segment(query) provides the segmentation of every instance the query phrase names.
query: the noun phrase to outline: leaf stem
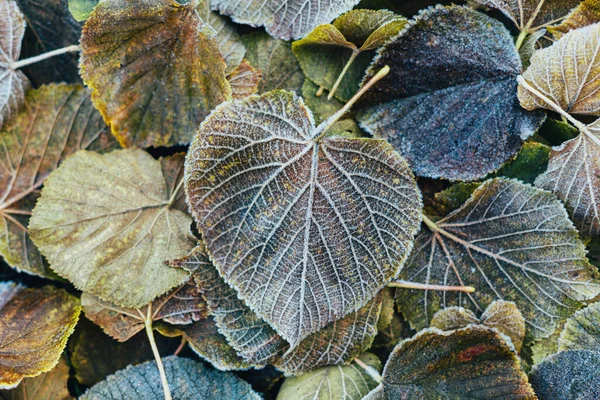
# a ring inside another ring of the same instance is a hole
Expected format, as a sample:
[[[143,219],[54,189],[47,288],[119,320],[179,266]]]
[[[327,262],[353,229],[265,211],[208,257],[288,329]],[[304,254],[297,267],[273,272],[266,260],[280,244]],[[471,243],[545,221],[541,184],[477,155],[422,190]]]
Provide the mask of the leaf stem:
[[[355,49],[347,62],[344,67],[333,86],[327,97],[328,100],[331,100],[340,84],[342,80],[349,68],[360,53],[360,49]]]
[[[316,93],[315,92],[315,97],[320,97],[322,95],[325,88],[324,86],[320,86]]]
[[[185,346],[187,343],[187,338],[184,336],[182,336],[182,339],[180,344],[176,350],[175,349],[174,355],[177,356],[178,356],[185,347]]]
[[[76,52],[80,50],[79,45],[72,45],[62,48],[58,49],[48,52],[29,58],[17,61],[9,64],[9,67],[14,70],[55,56],[71,52]]]
[[[324,137],[328,129],[332,127],[370,88],[389,73],[390,67],[386,65],[373,76],[344,106],[334,114],[321,123],[315,130],[314,139],[317,142]]]
[[[177,186],[174,190],[169,200],[168,201],[167,206],[171,207],[173,203],[174,203],[179,192],[183,186],[184,182],[184,179],[181,179]]]
[[[528,31],[526,30],[522,30],[516,40],[515,45],[515,46],[518,52],[519,51],[524,41],[528,34]]]
[[[425,284],[400,280],[389,282],[388,287],[408,289],[428,290],[443,291],[451,291],[467,293],[473,293],[477,290],[471,286],[449,286],[439,285]]]
[[[354,362],[358,365],[374,380],[378,383],[382,383],[383,379],[379,372],[374,368],[366,364],[361,360],[358,358],[354,358]]]
[[[424,214],[422,214],[422,219],[423,221],[429,229],[433,232],[438,232],[439,230],[438,226],[430,219]]]
[[[165,400],[172,400],[172,397],[170,391],[161,357],[156,344],[153,331],[152,320],[152,302],[148,306],[147,315],[144,317],[140,310],[139,312],[144,318],[144,322],[147,335],[155,358],[161,379],[164,395]]]

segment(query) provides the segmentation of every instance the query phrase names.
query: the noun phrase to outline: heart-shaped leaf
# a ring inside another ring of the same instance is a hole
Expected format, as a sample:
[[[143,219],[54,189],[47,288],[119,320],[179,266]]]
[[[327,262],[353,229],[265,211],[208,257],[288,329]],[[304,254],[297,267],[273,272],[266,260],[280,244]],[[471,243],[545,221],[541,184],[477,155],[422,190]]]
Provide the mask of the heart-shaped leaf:
[[[0,132],[0,159],[6,160],[0,164],[0,230],[5,233],[0,237],[0,252],[8,264],[18,269],[35,275],[46,276],[49,272],[39,251],[32,241],[27,228],[30,216],[42,186],[48,176],[65,159],[78,150],[83,149],[102,151],[117,148],[116,140],[108,132],[100,114],[94,108],[90,98],[90,92],[79,85],[66,85],[62,84],[45,86],[28,92],[24,108],[11,128]]]
[[[290,92],[274,91],[261,96],[226,103],[217,108],[203,124],[187,155],[186,168],[186,191],[191,209],[211,257],[220,273],[258,316],[268,322],[294,348],[303,339],[334,321],[362,307],[399,272],[411,247],[420,219],[421,197],[406,162],[384,140],[325,137],[326,130],[343,114],[344,109],[317,127],[302,100]]]
[[[471,294],[431,291],[397,290],[397,300],[401,311],[414,327],[425,328],[436,311],[447,306],[460,306],[479,313],[495,300],[513,301],[525,318],[529,334],[528,339],[549,336],[561,321],[579,308],[582,301],[592,299],[600,293],[600,282],[594,279],[595,269],[586,259],[584,246],[560,202],[549,192],[512,180],[496,178],[483,183],[463,206],[436,222],[426,219],[428,226],[416,239],[415,248],[400,277],[405,280],[444,285],[472,285],[477,291]]]
[[[157,161],[144,151],[137,149],[115,151],[102,155],[82,150],[66,160],[50,177],[44,186],[29,225],[33,241],[48,260],[53,270],[70,281],[81,290],[123,307],[139,308],[148,304],[158,296],[187,280],[189,274],[163,264],[166,261],[184,256],[194,247],[195,240],[190,232],[191,218],[186,212],[179,186],[183,158],[182,154]]]
[[[69,393],[67,382],[69,378],[69,367],[62,356],[57,365],[50,371],[33,378],[26,378],[15,388],[9,391],[0,392],[0,398],[4,400],[72,400],[73,398]]]
[[[21,50],[21,42],[25,32],[26,24],[25,19],[14,0],[0,0],[0,129],[15,119],[20,108],[22,107],[25,100],[25,93],[29,88],[30,84],[28,79],[22,72],[12,69],[10,64],[18,60]]]
[[[501,23],[483,14],[466,7],[439,7],[422,11],[400,35],[382,47],[362,82],[366,82],[382,67],[389,64],[391,71],[373,90],[366,94],[361,104],[365,109],[357,116],[362,127],[377,137],[385,138],[406,157],[416,175],[453,180],[473,180],[481,178],[497,169],[518,152],[524,140],[534,133],[545,117],[542,113],[527,113],[519,105],[516,93],[516,78],[521,70],[521,63],[511,35]]]
[[[244,1],[234,0],[210,0],[212,9],[218,10],[222,14],[231,16],[234,21],[243,24],[248,24],[254,26],[264,26],[270,35],[285,40],[302,38],[320,24],[327,23],[343,13],[349,10],[358,3],[358,0],[251,0]]]
[[[170,386],[173,399],[202,399],[225,400],[237,399],[260,400],[260,396],[252,390],[251,386],[231,373],[209,370],[200,363],[189,359],[171,356],[162,359],[167,380]],[[164,396],[156,362],[152,361],[135,366],[130,366],[110,376],[106,380],[95,385],[80,397],[81,400],[98,400],[121,399],[126,394],[135,394],[136,398],[148,400],[163,400]]]
[[[225,64],[212,29],[207,26],[193,7],[193,1],[183,6],[174,0],[122,0],[101,2],[96,7],[84,27],[81,39],[81,74],[86,84],[93,89],[93,101],[111,127],[114,134],[124,146],[166,146],[189,143],[200,123],[211,109],[231,96],[231,90],[225,76]]]
[[[78,320],[81,309],[78,299],[63,290],[48,286],[39,289],[27,288],[11,283],[0,283],[0,388],[6,389],[16,387],[24,377],[34,377],[51,370],[55,367]]]
[[[536,399],[535,394],[527,381],[527,377],[521,370],[519,360],[512,348],[496,330],[479,326],[474,326],[448,332],[443,332],[434,328],[423,330],[413,337],[402,342],[394,349],[388,360],[383,373],[383,383],[367,396],[364,400],[420,399],[457,399],[462,398],[485,399],[494,397],[505,399]]]
[[[340,16],[331,24],[324,24],[317,27],[304,38],[293,43],[292,49],[303,71],[307,77],[318,85],[330,90],[329,99],[335,94],[338,99],[346,101],[352,97],[357,90],[365,70],[374,56],[374,50],[399,32],[407,23],[406,19],[386,10],[352,10]]]

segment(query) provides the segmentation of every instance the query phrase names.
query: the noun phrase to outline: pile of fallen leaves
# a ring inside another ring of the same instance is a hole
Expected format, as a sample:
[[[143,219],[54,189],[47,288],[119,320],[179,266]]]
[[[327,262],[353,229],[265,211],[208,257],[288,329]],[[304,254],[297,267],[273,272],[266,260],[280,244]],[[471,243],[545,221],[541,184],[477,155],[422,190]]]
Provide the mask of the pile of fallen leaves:
[[[600,399],[600,279],[600,47],[600,2],[596,0],[479,0],[454,6],[433,1],[343,0],[0,0],[0,389],[1,399],[224,399]]]

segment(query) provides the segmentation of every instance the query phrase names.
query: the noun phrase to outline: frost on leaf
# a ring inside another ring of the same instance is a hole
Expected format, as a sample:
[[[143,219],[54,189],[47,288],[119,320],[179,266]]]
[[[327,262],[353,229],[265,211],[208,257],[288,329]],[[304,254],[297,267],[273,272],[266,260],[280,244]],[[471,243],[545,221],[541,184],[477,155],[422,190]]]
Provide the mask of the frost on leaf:
[[[409,399],[467,398],[482,399],[492,398],[513,399],[537,399],[527,380],[527,376],[522,372],[519,360],[513,349],[496,330],[480,326],[474,326],[449,332],[443,332],[434,328],[423,330],[413,337],[398,344],[390,356],[384,369],[382,384],[365,398],[369,400],[392,400],[404,398]]]
[[[100,2],[85,24],[81,39],[81,74],[86,84],[93,89],[93,101],[122,145],[143,147],[156,146],[169,146],[189,143],[203,118],[218,104],[231,97],[231,89],[226,80],[225,65],[218,42],[213,37],[215,31],[204,22],[190,4],[182,5],[172,0],[116,0]]]
[[[525,318],[529,334],[528,339],[549,336],[560,322],[578,309],[583,301],[591,299],[600,293],[600,283],[594,279],[595,268],[588,263],[584,246],[568,217],[562,204],[549,192],[513,180],[491,179],[481,185],[463,206],[423,230],[416,240],[415,247],[399,278],[404,280],[442,285],[472,285],[477,291],[471,294],[431,291],[397,290],[397,299],[400,310],[415,328],[426,327],[437,310],[451,306],[461,306],[479,314],[494,300],[513,301]]]
[[[407,28],[380,49],[363,82],[367,82],[382,66],[389,65],[392,71],[375,87],[365,95],[359,106],[366,108],[358,114],[358,120],[362,127],[377,137],[385,138],[407,159],[416,175],[453,180],[476,180],[496,170],[518,152],[524,140],[534,133],[543,120],[543,113],[529,113],[520,107],[516,94],[516,78],[521,71],[521,62],[510,33],[500,22],[469,8],[456,6],[448,7],[439,6],[421,12]]]
[[[583,309],[578,311],[566,320],[565,325],[558,340],[559,350],[575,350],[579,349],[595,351],[600,353],[600,303],[594,303]]]
[[[80,149],[103,151],[118,147],[116,141],[108,132],[100,114],[95,109],[90,99],[90,92],[79,85],[54,84],[29,91],[23,109],[12,126],[0,132],[0,174],[0,229],[4,234],[0,236],[0,253],[10,266],[32,274],[43,276],[48,275],[47,266],[37,248],[32,242],[27,228],[30,216],[42,186],[47,177],[65,159]]]
[[[293,43],[292,48],[307,78],[330,91],[335,87],[335,96],[345,102],[355,94],[367,68],[373,58],[375,49],[382,45],[390,38],[396,35],[407,23],[407,19],[385,10],[352,10],[336,19],[332,24],[324,24],[317,27],[304,38]]]
[[[266,322],[260,318],[239,298],[234,290],[226,284],[208,258],[203,245],[198,245],[188,257],[173,262],[173,264],[192,272],[206,300],[220,331],[235,350],[249,363],[256,365],[272,364],[289,374],[298,374],[321,366],[347,363],[369,348],[377,332],[376,327],[383,297],[379,294],[359,310],[329,324],[324,328],[301,341],[296,348],[290,350],[289,344]]]
[[[57,364],[69,337],[73,331],[78,320],[81,309],[78,299],[65,291],[48,286],[39,289],[27,288],[8,282],[2,282],[0,286],[0,388],[4,389],[16,387],[24,377],[34,377],[51,370]]]
[[[144,151],[137,149],[115,151],[102,155],[87,151],[81,151],[70,157],[53,173],[45,184],[32,216],[29,227],[34,242],[48,260],[53,270],[70,281],[79,289],[121,306],[132,308],[143,307],[172,288],[186,281],[189,274],[163,264],[166,261],[184,256],[194,247],[195,240],[190,231],[192,220],[184,206],[181,190],[177,190],[181,177],[183,155],[177,155],[157,161]]]
[[[378,385],[367,373],[363,368],[352,362],[351,364],[343,366],[326,366],[301,375],[302,376],[289,377],[285,380],[277,396],[277,400],[320,399],[360,400]],[[364,353],[359,358],[365,364],[376,370],[380,371],[382,367],[381,362],[374,354],[368,353]]]
[[[21,50],[21,42],[23,38],[26,26],[25,19],[14,0],[0,0],[0,129],[15,119],[20,108],[22,107],[25,100],[25,92],[29,89],[30,83],[27,77],[20,71],[15,70],[11,68],[10,64],[18,60]]]
[[[227,77],[227,78],[232,90],[232,97],[235,99],[240,99],[258,93],[259,87],[262,81],[262,73],[256,69],[245,59],[244,59],[239,66],[234,69]]]
[[[69,378],[69,367],[62,356],[57,365],[50,371],[32,378],[26,378],[15,388],[9,391],[6,391],[0,394],[0,398],[4,400],[74,400],[70,394],[67,386],[67,382]]]
[[[577,29],[589,25],[600,22],[600,0],[582,0],[576,8],[572,10],[566,18],[557,25],[548,27],[548,31],[551,32],[555,39],[560,39],[563,35],[571,30]]]
[[[187,155],[185,185],[190,206],[209,253],[220,273],[257,315],[269,323],[293,348],[303,339],[334,321],[362,307],[399,272],[412,246],[413,236],[418,228],[422,206],[420,194],[406,163],[385,141],[373,139],[351,139],[321,135],[328,121],[315,128],[312,114],[298,97],[289,92],[276,91],[260,96],[223,104],[204,122]]]
[[[208,369],[201,363],[185,358],[171,356],[162,359],[167,380],[171,389],[172,399],[200,399],[229,400],[233,399],[260,400],[261,398],[257,393],[253,391],[250,385],[231,373],[217,371]],[[110,376],[104,381],[95,385],[80,397],[81,400],[103,400],[128,398],[135,392],[136,398],[148,400],[164,400],[164,395],[158,369],[155,361],[150,361],[136,366],[130,366]]]
[[[224,15],[230,16],[236,22],[253,26],[264,26],[270,35],[283,40],[296,39],[302,38],[310,32],[317,26],[324,23],[328,23],[357,4],[359,0],[210,0],[211,7]]]

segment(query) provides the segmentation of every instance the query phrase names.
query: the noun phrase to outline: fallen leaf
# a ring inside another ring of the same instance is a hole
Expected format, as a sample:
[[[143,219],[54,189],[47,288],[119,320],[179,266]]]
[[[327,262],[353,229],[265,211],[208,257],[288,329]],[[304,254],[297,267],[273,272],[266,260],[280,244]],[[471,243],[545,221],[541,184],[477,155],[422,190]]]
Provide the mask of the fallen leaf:
[[[417,237],[414,250],[399,277],[404,280],[443,285],[470,285],[476,288],[475,293],[469,294],[453,292],[396,290],[399,309],[416,329],[427,327],[434,313],[443,307],[460,306],[479,313],[495,300],[511,301],[516,304],[526,321],[528,334],[526,342],[550,335],[561,321],[581,307],[583,301],[591,299],[600,294],[600,283],[595,278],[595,268],[588,263],[584,246],[560,202],[549,192],[512,180],[497,178],[482,183],[463,206],[438,221],[434,222]]]
[[[182,5],[172,0],[121,0],[100,2],[85,24],[81,38],[82,53],[80,67],[84,82],[93,89],[92,99],[123,146],[131,147],[167,146],[189,143],[204,118],[215,106],[231,97],[231,89],[225,78],[225,64],[213,32],[195,11],[191,3]]]
[[[129,149],[115,151],[102,155],[87,151],[81,151],[70,157],[53,173],[45,184],[32,216],[29,227],[33,241],[48,260],[53,270],[73,283],[77,288],[120,306],[131,308],[143,307],[159,296],[187,280],[189,274],[163,264],[166,261],[184,256],[193,248],[196,241],[190,231],[192,220],[178,200],[183,156],[174,156],[180,168],[172,168],[173,159],[155,160],[143,150]]]
[[[62,356],[57,365],[50,371],[33,378],[26,378],[15,388],[11,390],[0,392],[0,399],[5,400],[72,400],[73,398],[69,393],[67,385],[67,381],[69,377],[69,367]]]
[[[94,8],[101,0],[68,0],[68,8],[72,15],[75,20],[81,22],[87,20],[92,12]]]
[[[454,180],[473,180],[481,178],[496,170],[518,152],[524,140],[533,134],[545,118],[543,113],[529,113],[520,108],[516,93],[516,79],[521,70],[521,62],[509,32],[500,22],[469,8],[458,6],[445,7],[439,6],[421,12],[400,35],[382,47],[363,80],[367,82],[383,65],[389,65],[392,71],[363,97],[359,105],[365,108],[357,115],[362,128],[376,137],[385,138],[406,158],[417,176]]]
[[[259,87],[262,81],[262,74],[251,65],[248,61],[244,59],[241,64],[232,71],[227,77],[227,78],[232,90],[232,97],[235,99],[240,99],[258,93]]]
[[[600,353],[600,303],[593,303],[587,307],[578,311],[566,320],[565,325],[558,340],[558,350],[588,350],[595,351]]]
[[[77,323],[81,309],[78,299],[63,290],[48,286],[36,289],[23,287],[10,282],[1,282],[0,287],[0,388],[5,389],[15,388],[25,378],[34,377],[51,370],[56,366],[69,338]]]
[[[523,146],[515,158],[515,159],[505,165],[491,176],[499,176],[517,179],[525,183],[533,183],[539,175],[546,171],[548,165],[551,148],[545,144],[529,141],[523,144]]]
[[[172,399],[202,399],[225,400],[237,399],[252,400],[260,400],[260,396],[248,384],[231,373],[209,370],[200,363],[189,359],[171,356],[162,359],[167,380],[171,389]],[[81,400],[98,400],[123,399],[135,392],[136,398],[148,400],[163,400],[164,396],[158,369],[155,361],[151,361],[135,366],[130,366],[110,376],[106,380],[95,385],[80,397]]]
[[[577,29],[582,27],[600,22],[600,0],[584,0],[579,3],[579,5],[570,12],[565,19],[563,19],[557,26],[550,26],[546,29],[552,34],[555,39],[560,39],[563,35],[571,30]]]
[[[46,276],[50,273],[45,262],[30,237],[27,227],[40,190],[48,175],[58,167],[65,159],[78,150],[83,149],[102,151],[118,148],[118,145],[110,133],[106,132],[106,127],[101,116],[94,108],[88,91],[79,85],[52,84],[28,92],[23,110],[9,129],[0,132],[0,159],[4,160],[0,165],[0,231],[5,232],[0,238],[0,252],[8,264],[16,269],[40,276]]]
[[[204,122],[187,155],[185,187],[189,204],[212,260],[222,276],[257,315],[266,321],[294,348],[303,339],[334,321],[362,307],[399,272],[412,246],[413,236],[418,228],[422,206],[420,193],[404,160],[383,140],[321,137],[329,126],[329,120],[315,128],[311,112],[294,93],[275,91],[266,94],[223,104]]]

